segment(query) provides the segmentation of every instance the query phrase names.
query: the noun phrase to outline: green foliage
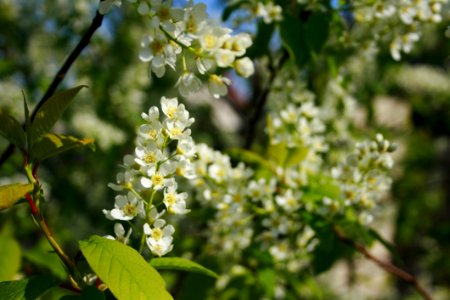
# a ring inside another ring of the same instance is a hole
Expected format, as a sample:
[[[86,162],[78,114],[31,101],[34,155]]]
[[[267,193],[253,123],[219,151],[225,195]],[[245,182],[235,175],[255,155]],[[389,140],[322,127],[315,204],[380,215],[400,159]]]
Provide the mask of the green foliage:
[[[248,3],[248,1],[246,0],[241,0],[239,1],[233,2],[233,3],[225,7],[222,14],[222,21],[227,21],[233,12],[239,9],[244,4]]]
[[[313,260],[312,264],[314,272],[317,275],[326,271],[330,269],[335,262],[339,259],[350,256],[354,251],[350,247],[346,245],[341,241],[339,239],[333,231],[333,226],[329,224],[323,223],[317,223],[314,227],[316,234],[317,239],[321,242],[316,247],[313,252]]]
[[[101,300],[105,299],[105,295],[103,292],[96,288],[92,286],[88,286],[82,291],[81,295],[67,295],[60,298],[60,300]]]
[[[211,270],[204,267],[197,263],[187,259],[179,257],[160,257],[158,258],[152,258],[150,261],[150,265],[154,267],[155,269],[160,270],[177,270],[197,273],[216,278],[219,276]]]
[[[12,206],[29,192],[33,191],[35,185],[31,184],[24,184],[14,183],[16,184],[11,184],[3,186],[0,186],[0,211],[8,208]]]
[[[282,41],[284,45],[288,51],[290,56],[295,62],[299,67],[303,67],[308,61],[310,57],[309,56],[308,46],[306,38],[305,27],[304,23],[296,17],[289,15],[285,15],[283,19],[279,25],[279,30]]]
[[[48,243],[46,239],[42,238],[33,248],[25,250],[23,253],[24,257],[33,264],[39,267],[50,271],[52,275],[61,280],[67,279],[67,273],[65,269],[57,255]]]
[[[268,52],[269,45],[270,41],[275,30],[275,24],[266,24],[262,21],[258,21],[257,29],[257,33],[253,40],[253,45],[246,51],[247,55],[251,58],[256,58],[261,56]]]
[[[48,158],[55,156],[63,152],[76,148],[88,146],[94,151],[94,140],[86,138],[82,139],[78,139],[72,136],[67,136],[48,133],[37,140],[33,146],[30,152],[33,160],[37,160],[41,161]]]
[[[319,54],[322,49],[326,43],[328,39],[330,23],[330,18],[329,14],[320,12],[316,12],[309,17],[305,25],[306,42],[308,46],[309,51],[313,54]]]
[[[0,281],[12,280],[19,270],[21,265],[21,250],[20,246],[14,238],[4,235],[0,235]]]
[[[55,282],[51,277],[47,276],[41,276],[37,277],[32,277],[27,279],[15,281],[8,281],[0,282],[0,299],[17,300],[35,300],[51,287],[55,286]]]
[[[263,288],[264,292],[264,294],[268,297],[273,297],[276,284],[276,281],[277,277],[276,273],[273,269],[269,269],[268,268],[264,269],[258,270],[257,274],[257,278],[259,285]]]
[[[172,298],[165,288],[165,282],[154,268],[147,263],[137,251],[119,242],[96,236],[92,236],[88,241],[79,241],[80,249],[90,266],[102,281],[106,283],[113,294],[119,299],[129,300],[138,299],[159,299],[163,300]]]
[[[41,136],[49,131],[59,119],[65,110],[73,99],[83,87],[87,87],[83,85],[77,87],[66,90],[56,93],[47,100],[37,112],[32,122],[30,130],[31,130],[31,138],[33,142],[37,140]]]
[[[313,55],[317,55],[321,51],[328,39],[330,22],[330,18],[328,14],[317,12],[311,15],[308,15],[305,21],[298,17],[288,14],[284,15],[282,20],[279,25],[280,36],[284,45],[287,49],[292,59],[294,59],[298,67],[301,68],[307,64]]]
[[[20,149],[25,149],[26,140],[25,133],[22,128],[18,121],[11,116],[4,110],[0,109],[0,134],[4,137],[11,143],[18,147]]]

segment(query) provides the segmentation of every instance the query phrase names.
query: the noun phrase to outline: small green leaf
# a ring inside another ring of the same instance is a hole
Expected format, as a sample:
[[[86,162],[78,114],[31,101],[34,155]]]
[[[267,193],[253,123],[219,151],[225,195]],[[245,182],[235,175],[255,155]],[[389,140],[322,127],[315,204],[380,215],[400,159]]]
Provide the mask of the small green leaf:
[[[279,143],[275,144],[270,144],[267,150],[269,156],[271,160],[275,161],[278,166],[283,166],[285,163],[288,153],[288,149],[286,143]]]
[[[268,169],[268,170],[272,170],[274,169],[272,163],[268,160],[261,156],[259,154],[252,151],[239,148],[233,148],[226,151],[228,155],[232,158],[250,165],[256,165],[264,167]]]
[[[41,136],[46,133],[51,129],[61,116],[71,101],[84,86],[84,85],[56,93],[47,100],[37,112],[34,119],[32,120],[31,129],[31,137],[33,142]]]
[[[28,279],[16,281],[8,281],[0,282],[0,299],[15,300],[35,300],[50,288],[56,285],[56,284],[52,278],[48,276],[42,276],[38,277],[33,277]]]
[[[0,108],[0,134],[4,137],[11,143],[21,149],[25,149],[26,141],[25,133],[22,128],[19,122],[5,111]]]
[[[0,210],[6,209],[10,207],[23,197],[28,193],[32,191],[34,187],[33,184],[21,184],[17,183],[15,184],[11,184],[3,186],[0,187]]]
[[[211,270],[204,267],[197,263],[187,259],[179,257],[161,257],[159,258],[155,258],[151,259],[150,264],[155,268],[159,270],[178,270],[191,272],[198,273],[212,277],[218,278],[218,275]]]
[[[20,268],[21,262],[21,249],[19,245],[16,240],[8,236],[0,235],[0,281],[12,280]]]
[[[308,148],[304,147],[297,147],[293,148],[288,148],[288,154],[286,160],[284,164],[285,167],[292,167],[301,163],[306,157],[308,153]]]
[[[142,256],[136,251],[130,247],[116,241],[96,236],[92,236],[86,241],[79,241],[80,249],[90,266],[103,282],[107,284],[109,288],[116,298],[125,300],[144,299],[157,300],[173,299],[165,288],[165,282],[156,270],[144,260]]]
[[[36,141],[31,150],[31,158],[41,161],[48,158],[55,156],[65,151],[84,146],[88,146],[92,149],[94,149],[94,140],[86,138],[84,139],[78,139],[74,137],[54,134],[50,133],[46,134]]]
[[[284,45],[288,51],[290,56],[296,63],[298,67],[302,67],[307,63],[310,58],[310,53],[306,39],[305,24],[299,19],[287,14],[283,16],[283,20],[279,24],[279,30],[281,39]]]

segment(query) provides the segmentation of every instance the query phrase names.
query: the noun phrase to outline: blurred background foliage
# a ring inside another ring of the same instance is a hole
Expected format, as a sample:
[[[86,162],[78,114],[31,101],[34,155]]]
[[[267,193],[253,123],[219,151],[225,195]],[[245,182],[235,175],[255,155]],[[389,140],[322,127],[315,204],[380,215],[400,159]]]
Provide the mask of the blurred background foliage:
[[[399,145],[396,173],[391,200],[385,202],[387,216],[379,218],[387,228],[387,237],[395,246],[393,261],[425,282],[437,297],[450,297],[448,282],[450,275],[450,162],[450,43],[443,35],[447,25],[443,23],[426,29],[411,55],[406,56],[402,62],[394,62],[386,50],[382,50],[372,63],[368,64],[357,58],[349,58],[347,79],[354,86],[353,94],[358,101],[358,114],[355,118],[355,126],[364,133],[364,128],[374,126]],[[133,9],[115,9],[106,17],[102,26],[66,76],[61,88],[84,84],[90,86],[80,93],[57,126],[57,131],[81,137],[96,138],[96,152],[85,149],[65,153],[46,162],[39,171],[49,201],[46,206],[48,220],[58,239],[75,254],[77,241],[93,234],[105,235],[111,232],[112,223],[105,219],[101,211],[111,206],[115,196],[106,183],[113,182],[123,155],[134,150],[135,127],[140,123],[140,113],[157,104],[161,96],[176,96],[175,76],[158,79],[148,73],[147,66],[138,60],[139,43],[145,29],[145,20]],[[57,71],[89,25],[95,13],[97,3],[93,1],[0,0],[0,106],[23,121],[22,90],[32,108],[44,93]],[[200,93],[187,104],[196,120],[192,129],[195,140],[221,150],[244,145],[244,127],[247,112],[253,103],[252,97],[260,88],[257,80],[265,75],[256,73],[254,80],[240,83],[231,90],[229,99],[214,100],[208,93]],[[21,246],[23,254],[21,273],[25,275],[49,272],[60,278],[65,275],[31,220],[27,206],[20,205],[0,214],[0,236],[14,236]],[[377,288],[398,291],[394,293],[381,292],[372,294],[360,287],[365,286],[364,278],[355,278],[355,261],[346,261],[346,273],[332,272],[326,276],[345,276],[344,284],[336,288],[330,280],[311,281],[310,276],[303,279],[312,298],[337,299],[339,294],[344,299],[381,299],[392,297],[416,299],[410,287],[392,277],[382,282]],[[181,280],[174,280],[173,290],[178,299],[203,299],[204,293],[197,285],[200,280],[207,288],[215,283],[199,276],[183,274]],[[0,170],[0,183],[27,181],[18,171],[22,165],[21,156],[16,152]],[[310,70],[308,87],[320,94],[323,67],[319,65]],[[179,251],[195,248],[197,235],[193,234],[181,240]],[[257,279],[264,286],[277,275],[268,269],[259,271]],[[239,280],[223,299],[234,299],[243,282]],[[0,152],[7,147],[6,140],[0,139]],[[192,225],[184,219],[185,228],[194,228],[203,224]],[[221,7],[222,3],[212,3],[210,7]]]

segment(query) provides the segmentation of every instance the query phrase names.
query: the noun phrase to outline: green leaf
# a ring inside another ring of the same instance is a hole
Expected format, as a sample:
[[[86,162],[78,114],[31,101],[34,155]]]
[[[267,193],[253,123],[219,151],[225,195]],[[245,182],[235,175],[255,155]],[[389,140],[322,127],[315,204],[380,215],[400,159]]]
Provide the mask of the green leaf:
[[[289,168],[299,164],[305,159],[309,151],[308,148],[304,147],[297,147],[293,148],[288,148],[288,153],[284,166]]]
[[[315,53],[318,54],[321,50],[325,44],[328,38],[329,32],[329,28],[331,19],[329,14],[322,13],[316,12],[310,16],[307,21],[305,26],[306,40],[309,49]]]
[[[8,281],[0,282],[0,299],[15,300],[35,300],[50,288],[56,285],[56,284],[52,278],[48,276],[42,276],[38,277],[33,277],[28,279],[16,281]]]
[[[271,162],[267,160],[263,157],[259,155],[259,154],[252,151],[239,148],[233,148],[226,151],[226,153],[232,158],[250,165],[256,165],[264,167],[268,169],[269,170],[273,170],[274,168]]]
[[[300,20],[290,15],[284,15],[282,20],[279,24],[279,30],[281,39],[283,44],[288,51],[290,56],[296,63],[298,67],[302,67],[307,63],[310,58],[310,53],[306,39],[306,33],[305,24]]]
[[[116,241],[96,236],[92,236],[86,241],[79,241],[80,249],[90,266],[103,282],[107,284],[109,288],[116,298],[125,300],[144,299],[157,300],[173,299],[169,293],[165,290],[165,282],[159,274],[151,265],[147,263],[139,253],[130,247]]]
[[[393,256],[395,260],[401,260],[400,256],[395,246],[384,238],[382,235],[375,230],[369,227],[368,232],[373,238],[381,243]]]
[[[3,186],[0,187],[0,211],[9,208],[28,193],[32,191],[34,187],[33,184],[21,184],[17,183],[15,184],[11,184]]]
[[[262,21],[259,21],[257,26],[258,30],[251,47],[247,49],[246,54],[249,58],[253,59],[266,54],[269,47],[269,44],[276,26],[273,24],[266,24]]]
[[[228,6],[226,6],[223,12],[222,17],[222,21],[226,21],[234,11],[240,8],[242,4],[247,3],[249,2],[245,0],[241,0],[236,2]]]
[[[68,295],[64,296],[59,300],[103,300],[105,299],[105,295],[104,293],[93,286],[86,286],[81,295]]]
[[[55,156],[63,152],[76,148],[80,147],[87,146],[94,150],[94,139],[78,139],[74,137],[54,134],[50,133],[46,134],[36,141],[31,150],[31,158],[41,161],[48,158]]]
[[[53,275],[59,279],[63,280],[67,278],[67,273],[59,258],[50,245],[47,240],[42,238],[39,241],[36,246],[28,250],[24,251],[23,256],[28,260],[35,265],[46,269],[50,271]]]
[[[22,90],[23,96],[24,111],[25,119],[25,126],[27,149],[28,151],[30,146],[31,140],[31,122],[29,110],[25,95]]]
[[[333,225],[325,223],[319,220],[315,223],[311,224],[313,228],[316,233],[316,237],[320,242],[315,248],[313,252],[313,257],[312,264],[314,272],[317,275],[330,269],[335,262],[339,259],[346,257],[350,257],[354,253],[354,249],[351,248],[342,242],[336,235],[333,230]]]
[[[19,245],[16,240],[8,236],[0,235],[0,281],[12,280],[20,268],[21,262],[21,249]]]
[[[65,110],[68,106],[70,102],[84,86],[84,85],[56,93],[47,100],[37,112],[32,122],[30,130],[31,130],[31,137],[33,142],[38,138],[49,131],[59,119]]]
[[[178,270],[198,273],[212,277],[218,278],[218,275],[211,270],[204,267],[197,263],[187,259],[178,257],[161,257],[159,258],[155,258],[151,259],[150,264],[155,268],[159,270]]]
[[[5,111],[0,108],[0,134],[4,137],[11,143],[21,149],[25,149],[26,141],[25,133],[22,128],[19,122]]]
[[[266,268],[259,271],[258,270],[257,277],[259,284],[259,286],[263,287],[266,296],[271,297],[273,296],[276,284],[277,278],[277,277],[274,270]]]

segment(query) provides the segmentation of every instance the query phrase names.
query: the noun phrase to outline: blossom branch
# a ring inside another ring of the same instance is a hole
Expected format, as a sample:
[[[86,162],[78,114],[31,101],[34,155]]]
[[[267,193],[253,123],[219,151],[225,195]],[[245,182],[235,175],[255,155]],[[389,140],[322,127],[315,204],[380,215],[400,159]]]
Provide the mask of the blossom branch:
[[[91,38],[97,29],[101,26],[103,19],[103,15],[97,11],[95,16],[90,26],[85,33],[79,42],[67,58],[64,63],[54,77],[53,80],[45,93],[39,102],[34,109],[31,115],[31,121],[33,121],[38,111],[47,101],[54,93],[62,81],[72,65],[76,60],[79,56],[83,50],[90,42]],[[9,144],[9,145],[6,149],[2,154],[0,158],[0,167],[6,162],[13,153],[14,149],[15,148],[13,144]]]
[[[344,234],[340,229],[335,227],[334,231],[337,236],[339,240],[353,248],[362,254],[368,259],[372,261],[382,268],[386,271],[405,281],[416,289],[416,290],[424,299],[428,300],[432,300],[432,298],[428,291],[420,284],[414,276],[408,273],[400,268],[389,262],[380,259],[376,257],[367,250],[363,245],[356,242],[348,238]]]

